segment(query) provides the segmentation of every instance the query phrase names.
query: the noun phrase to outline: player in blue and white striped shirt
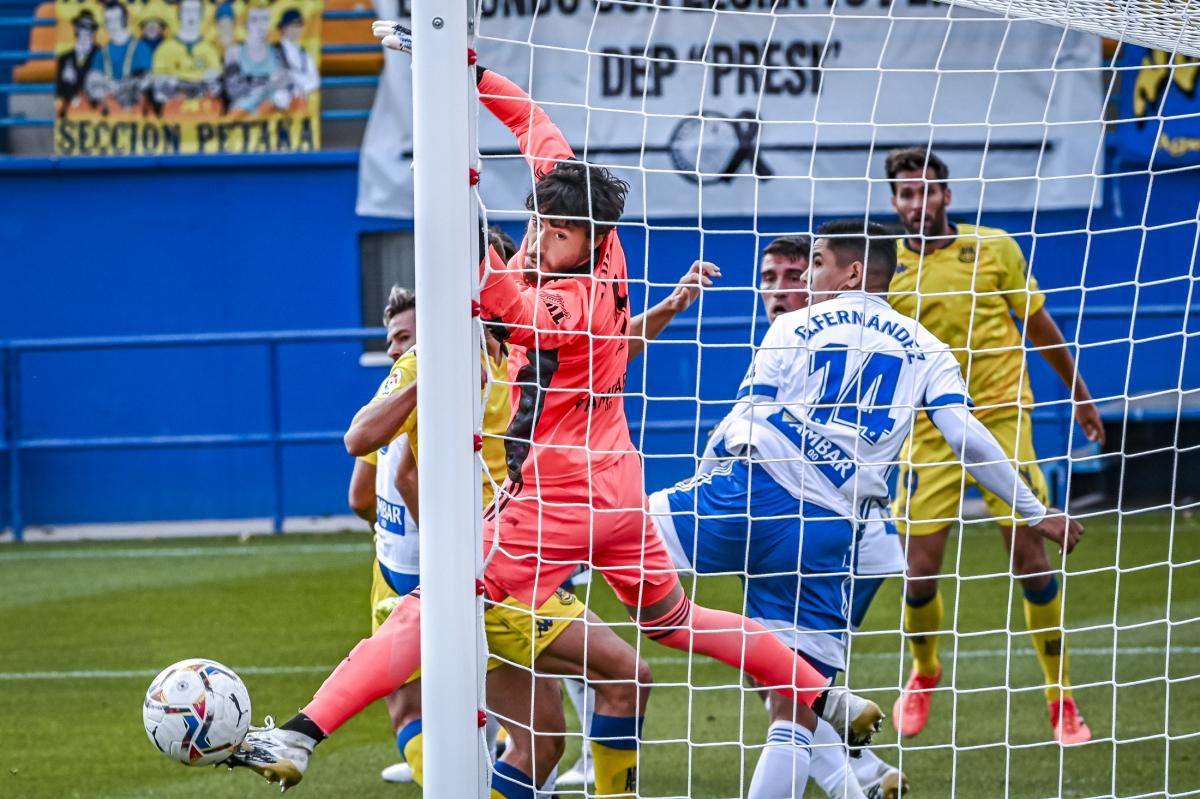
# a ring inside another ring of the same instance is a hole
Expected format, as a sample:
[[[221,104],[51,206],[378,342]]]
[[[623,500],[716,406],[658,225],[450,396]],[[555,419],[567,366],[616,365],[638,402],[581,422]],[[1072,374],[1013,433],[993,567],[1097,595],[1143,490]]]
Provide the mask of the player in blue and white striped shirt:
[[[652,498],[651,510],[676,562],[701,574],[739,574],[746,582],[746,615],[760,622],[831,678],[844,667],[854,546],[866,507],[888,502],[887,479],[917,413],[925,410],[978,483],[1002,496],[1013,497],[1014,514],[1033,529],[1070,550],[1083,530],[1077,523],[1049,513],[1021,479],[991,434],[973,416],[959,365],[948,348],[916,321],[893,311],[884,299],[895,265],[895,245],[882,227],[858,219],[827,223],[817,233],[808,280],[813,303],[806,309],[782,314],[772,324],[739,391],[740,401],[715,431],[698,476]],[[769,742],[788,745],[765,748],[751,783],[750,799],[801,796],[809,774],[810,744],[817,720],[805,709],[771,696]]]

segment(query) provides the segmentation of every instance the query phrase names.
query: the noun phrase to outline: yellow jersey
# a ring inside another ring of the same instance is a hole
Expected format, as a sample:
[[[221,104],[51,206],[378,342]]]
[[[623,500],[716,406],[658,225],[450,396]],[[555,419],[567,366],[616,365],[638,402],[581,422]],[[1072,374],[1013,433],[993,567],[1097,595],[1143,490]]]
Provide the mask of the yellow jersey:
[[[898,240],[898,265],[890,285],[889,302],[898,311],[917,320],[952,349],[962,368],[974,404],[983,412],[998,406],[1031,405],[1034,399],[1028,380],[1022,337],[1013,316],[1023,322],[1043,307],[1045,300],[1016,241],[1001,229],[962,224],[957,226],[957,239],[928,255],[912,251],[904,239]]]
[[[507,477],[505,442],[504,436],[511,417],[511,386],[505,382],[508,378],[507,357],[494,361],[484,352],[481,357],[489,371],[491,379],[484,410],[482,455],[486,468],[481,475],[484,507],[491,503],[496,486],[502,485]],[[388,375],[381,384],[372,402],[378,401],[415,381],[417,372],[417,353],[414,347],[400,357],[393,365]],[[417,413],[415,409],[392,439],[407,435],[414,457],[418,457]]]
[[[181,80],[196,82],[219,73],[223,68],[223,61],[219,51],[209,41],[199,40],[190,44],[184,43],[175,37],[162,42],[154,52],[152,70],[155,75],[173,76]]]

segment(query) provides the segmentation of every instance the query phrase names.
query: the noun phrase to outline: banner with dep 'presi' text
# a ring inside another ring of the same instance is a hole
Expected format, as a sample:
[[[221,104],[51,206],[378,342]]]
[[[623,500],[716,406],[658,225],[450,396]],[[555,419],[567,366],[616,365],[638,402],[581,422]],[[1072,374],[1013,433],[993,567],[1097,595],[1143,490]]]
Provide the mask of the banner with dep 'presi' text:
[[[480,0],[479,63],[503,73],[531,92],[556,121],[580,157],[611,167],[632,186],[625,218],[819,214],[860,214],[887,210],[890,198],[882,167],[889,148],[930,142],[951,167],[956,209],[1014,210],[1085,207],[1101,201],[1094,176],[1102,162],[1103,79],[1099,38],[1029,21],[1013,21],[924,0]],[[411,74],[409,57],[389,52],[361,156],[359,213],[411,218]],[[481,187],[489,211],[521,209],[531,181],[510,134],[483,110],[478,138],[485,171]],[[410,0],[375,0],[380,17],[406,19]]]

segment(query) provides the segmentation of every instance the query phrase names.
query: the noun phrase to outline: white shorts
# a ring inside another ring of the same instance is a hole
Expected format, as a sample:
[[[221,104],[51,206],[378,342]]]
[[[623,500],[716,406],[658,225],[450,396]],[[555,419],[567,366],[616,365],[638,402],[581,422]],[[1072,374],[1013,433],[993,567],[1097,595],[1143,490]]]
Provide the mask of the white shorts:
[[[870,577],[903,576],[906,572],[906,560],[891,510],[887,504],[870,501],[860,504],[859,532],[854,555],[854,572],[856,576]]]

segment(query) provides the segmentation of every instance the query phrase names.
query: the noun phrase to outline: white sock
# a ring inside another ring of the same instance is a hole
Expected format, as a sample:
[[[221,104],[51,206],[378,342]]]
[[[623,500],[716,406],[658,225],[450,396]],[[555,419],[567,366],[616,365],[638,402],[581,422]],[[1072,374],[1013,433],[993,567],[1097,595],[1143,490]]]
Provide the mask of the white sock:
[[[763,750],[755,769],[749,790],[748,799],[802,799],[809,776],[812,734],[809,730],[797,724],[785,721],[776,721],[768,727],[767,745]]]
[[[496,758],[496,752],[497,738],[501,725],[490,712],[486,714],[485,737],[486,745],[489,753],[493,760]]]
[[[565,678],[562,683],[568,698],[575,710],[580,723],[580,728],[586,732],[589,728],[595,701],[595,690],[587,686],[583,680],[575,678]]]
[[[833,726],[823,719],[818,719],[811,749],[811,778],[830,799],[865,799],[857,774],[857,769],[850,764],[857,759],[849,758],[846,745]]]
[[[893,767],[881,759],[871,749],[862,749],[860,757],[849,759],[860,784],[868,785],[880,779],[884,774],[893,769]]]
[[[581,745],[581,752],[579,762],[585,774],[588,772],[588,762],[590,758],[590,747],[586,739],[586,735],[590,727],[595,704],[595,690],[587,686],[584,680],[577,678],[566,678],[562,680],[565,693],[576,712],[582,732]]]
[[[541,788],[538,791],[536,795],[537,799],[551,799],[555,792],[555,787],[558,776],[558,768],[555,766]]]

